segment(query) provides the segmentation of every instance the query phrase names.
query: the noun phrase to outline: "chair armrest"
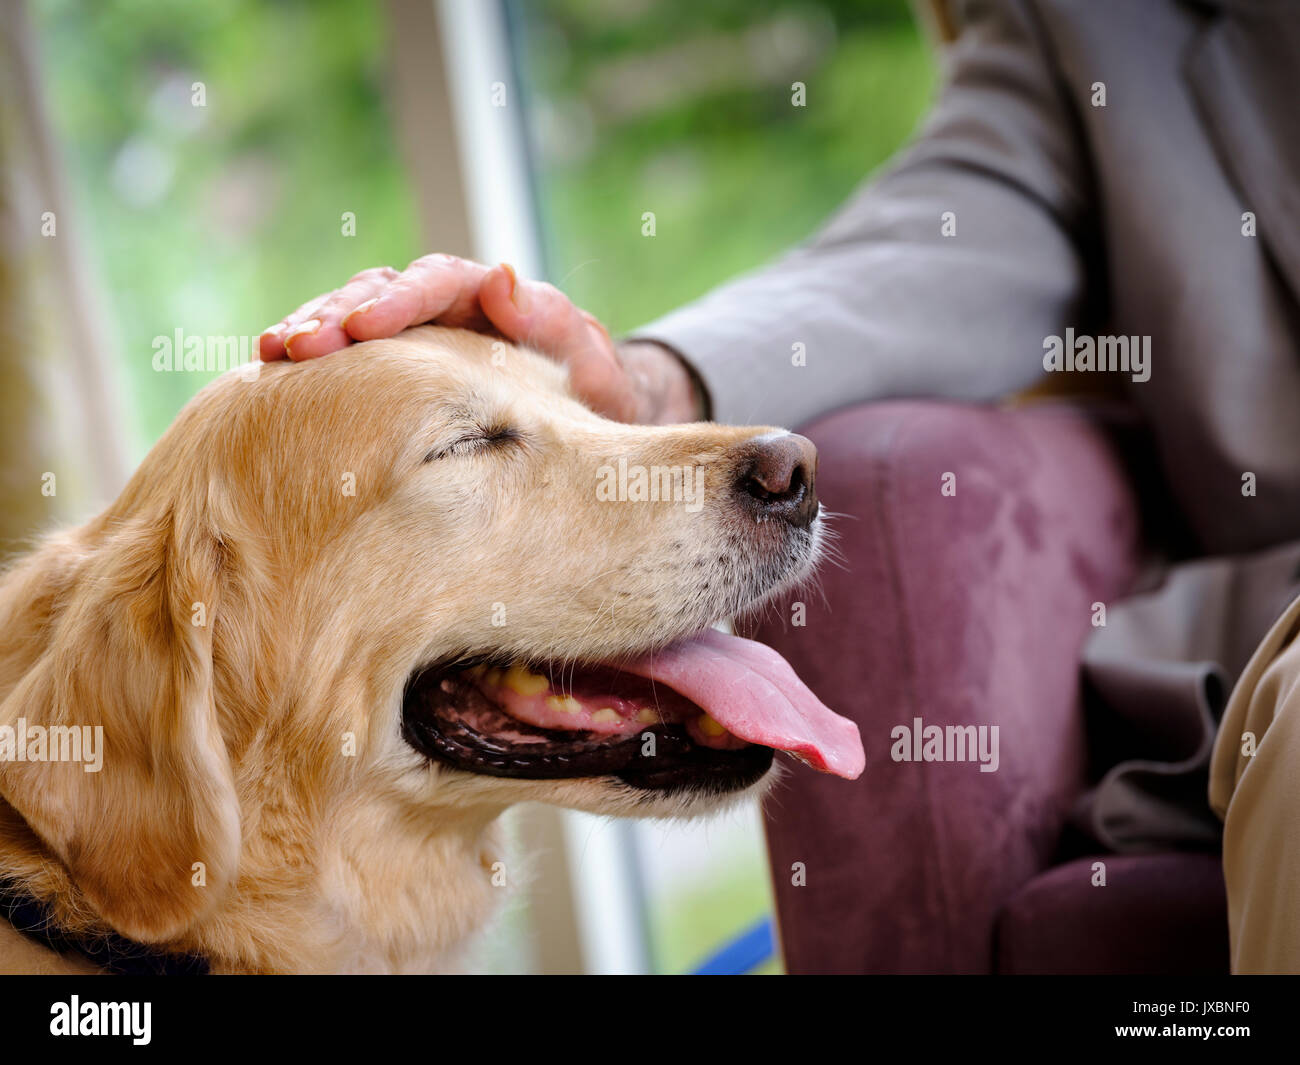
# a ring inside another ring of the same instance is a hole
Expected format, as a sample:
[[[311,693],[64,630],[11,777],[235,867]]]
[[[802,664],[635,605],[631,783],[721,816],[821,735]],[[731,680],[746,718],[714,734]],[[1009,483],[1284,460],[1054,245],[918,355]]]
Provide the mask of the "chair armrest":
[[[822,595],[805,590],[806,625],[796,627],[786,604],[754,632],[786,656],[807,684],[831,707],[859,722],[867,755],[867,771],[854,783],[799,770],[788,774],[764,805],[783,945],[790,972],[987,972],[992,970],[995,915],[1012,893],[1048,864],[1087,767],[1078,684],[1079,650],[1091,627],[1093,604],[1124,592],[1136,571],[1139,518],[1126,473],[1106,436],[1078,411],[1064,406],[1000,409],[901,400],[856,407],[825,417],[803,431],[820,446],[818,494],[831,513],[845,570],[826,564],[820,576]],[[891,754],[915,752],[910,738],[916,718],[925,726],[984,726],[988,754],[997,726],[997,771],[981,771],[980,761],[895,761]],[[794,863],[804,863],[806,886],[795,885]]]

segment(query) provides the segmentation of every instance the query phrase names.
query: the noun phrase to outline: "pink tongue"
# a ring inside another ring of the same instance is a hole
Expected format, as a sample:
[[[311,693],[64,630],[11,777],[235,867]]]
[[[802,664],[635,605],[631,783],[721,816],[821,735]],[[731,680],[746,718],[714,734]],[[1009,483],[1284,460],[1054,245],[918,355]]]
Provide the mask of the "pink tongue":
[[[799,679],[790,665],[775,651],[757,642],[726,635],[711,629],[701,635],[642,658],[624,667],[629,673],[661,683],[696,703],[732,734],[749,742],[796,753],[817,769],[855,780],[865,768],[865,756],[856,724],[829,710]]]

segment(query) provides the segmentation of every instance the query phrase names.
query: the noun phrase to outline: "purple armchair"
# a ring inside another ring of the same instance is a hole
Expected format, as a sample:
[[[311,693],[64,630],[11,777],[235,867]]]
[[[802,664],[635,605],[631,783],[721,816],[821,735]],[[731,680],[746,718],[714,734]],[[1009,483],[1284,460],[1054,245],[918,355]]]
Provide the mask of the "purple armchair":
[[[926,402],[886,402],[840,411],[802,430],[820,446],[819,496],[834,513],[846,573],[829,564],[822,573],[823,595],[805,591],[806,625],[793,625],[788,610],[768,619],[755,634],[779,650],[827,704],[860,723],[868,768],[855,784],[807,773],[789,774],[767,805],[767,829],[783,949],[789,972],[1227,972],[1228,960],[1223,878],[1214,854],[1079,855],[1058,865],[1068,813],[1087,783],[1088,764],[1079,688],[1079,651],[1091,628],[1092,604],[1124,595],[1136,572],[1139,520],[1128,478],[1106,437],[1081,414],[1065,406],[995,409]],[[982,773],[978,761],[894,761],[894,729],[933,725],[999,726],[999,768]],[[1106,887],[1093,887],[1093,861],[1106,863]]]

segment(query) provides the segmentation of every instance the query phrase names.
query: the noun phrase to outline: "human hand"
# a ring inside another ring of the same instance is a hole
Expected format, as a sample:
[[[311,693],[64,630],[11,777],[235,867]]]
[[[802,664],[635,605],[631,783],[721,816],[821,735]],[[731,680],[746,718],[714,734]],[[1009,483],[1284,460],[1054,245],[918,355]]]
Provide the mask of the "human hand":
[[[689,371],[675,354],[657,344],[640,342],[616,346],[605,327],[593,316],[575,306],[560,290],[547,283],[519,279],[508,264],[491,267],[442,253],[418,258],[404,272],[385,267],[362,271],[341,288],[305,304],[260,336],[262,360],[291,359],[297,361],[323,356],[359,341],[393,336],[412,325],[429,322],[493,333],[535,350],[567,366],[573,391],[594,410],[616,420],[661,423],[695,420],[703,416],[703,404]]]

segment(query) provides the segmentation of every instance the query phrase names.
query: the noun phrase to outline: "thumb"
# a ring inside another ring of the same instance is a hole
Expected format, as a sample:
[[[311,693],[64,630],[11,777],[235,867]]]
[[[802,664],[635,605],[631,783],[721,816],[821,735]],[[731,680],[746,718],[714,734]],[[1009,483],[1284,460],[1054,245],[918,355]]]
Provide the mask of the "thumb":
[[[507,340],[530,348],[569,367],[571,384],[576,394],[598,412],[620,420],[629,420],[634,416],[635,405],[628,380],[607,330],[593,317],[578,309],[561,291],[548,283],[520,280],[510,265],[502,263],[485,274],[479,289],[479,304],[486,317]]]

